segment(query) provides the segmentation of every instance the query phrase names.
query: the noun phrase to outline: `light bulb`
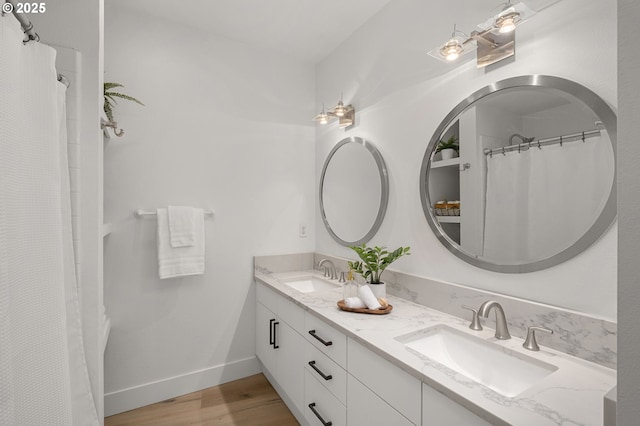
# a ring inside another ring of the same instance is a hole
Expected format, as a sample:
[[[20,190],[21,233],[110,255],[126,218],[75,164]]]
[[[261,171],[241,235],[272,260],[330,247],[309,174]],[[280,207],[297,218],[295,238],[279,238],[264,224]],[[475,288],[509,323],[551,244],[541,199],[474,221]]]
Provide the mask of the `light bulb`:
[[[496,21],[496,26],[499,30],[500,33],[506,33],[514,31],[516,27],[516,22],[520,20],[520,14],[516,12],[510,12],[499,17]]]
[[[334,112],[335,116],[339,117],[343,117],[345,113],[345,108],[342,101],[343,100],[339,101],[337,105],[334,109]]]
[[[322,113],[319,117],[318,122],[323,125],[328,123],[328,118],[327,114]]]
[[[441,55],[445,57],[447,61],[452,61],[458,58],[463,49],[457,39],[451,38],[440,50]]]

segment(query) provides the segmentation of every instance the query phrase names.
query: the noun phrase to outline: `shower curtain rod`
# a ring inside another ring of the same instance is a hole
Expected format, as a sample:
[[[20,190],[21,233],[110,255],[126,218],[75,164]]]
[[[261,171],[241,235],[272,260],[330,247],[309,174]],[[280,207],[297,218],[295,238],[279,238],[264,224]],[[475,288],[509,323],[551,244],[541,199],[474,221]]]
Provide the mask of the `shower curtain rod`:
[[[39,36],[35,31],[33,25],[30,21],[25,14],[19,13],[17,11],[11,0],[5,0],[5,3],[8,3],[12,5],[11,11],[15,17],[19,22],[25,34],[28,38],[28,41],[33,41],[31,40],[39,41]]]
[[[546,146],[556,144],[561,144],[567,142],[571,142],[580,140],[585,141],[583,140],[601,135],[601,130],[596,129],[588,131],[562,136],[548,138],[535,141],[491,149],[488,148],[483,151],[485,155],[502,154],[512,151],[518,151],[525,150],[530,148]]]
[[[31,21],[27,18],[25,14],[19,13],[17,11],[11,0],[5,0],[5,3],[8,3],[12,5],[12,13],[16,19],[17,19],[21,26],[25,35],[27,36],[27,40],[24,42],[34,41],[39,42],[41,37],[36,33],[33,25]],[[65,76],[61,74],[57,74],[57,80],[69,88],[70,84],[69,80]]]

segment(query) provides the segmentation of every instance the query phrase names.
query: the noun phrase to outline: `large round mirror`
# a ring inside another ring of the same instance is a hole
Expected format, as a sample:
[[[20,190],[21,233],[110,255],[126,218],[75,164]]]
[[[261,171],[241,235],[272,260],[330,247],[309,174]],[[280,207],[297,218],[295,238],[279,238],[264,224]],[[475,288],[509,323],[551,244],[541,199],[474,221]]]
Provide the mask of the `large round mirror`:
[[[606,102],[589,89],[569,80],[549,76],[533,75],[512,78],[498,82],[479,90],[458,104],[441,123],[430,140],[423,161],[420,176],[420,190],[423,209],[430,226],[441,242],[455,255],[476,266],[493,271],[511,273],[536,271],[561,263],[580,253],[600,238],[613,222],[616,215],[616,115]]]
[[[322,170],[319,193],[321,215],[326,229],[335,240],[345,246],[358,245],[370,240],[380,227],[386,211],[388,199],[388,176],[384,161],[378,150],[368,141],[358,137],[349,137],[339,142],[329,153]]]

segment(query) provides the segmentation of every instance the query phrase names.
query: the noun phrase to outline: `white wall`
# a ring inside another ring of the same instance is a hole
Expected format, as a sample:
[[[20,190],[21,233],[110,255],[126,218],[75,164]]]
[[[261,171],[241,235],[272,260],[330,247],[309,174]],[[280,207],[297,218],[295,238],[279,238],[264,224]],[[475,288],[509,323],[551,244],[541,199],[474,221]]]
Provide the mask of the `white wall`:
[[[635,0],[618,0],[619,70],[618,74],[620,111],[618,123],[619,149],[619,172],[618,179],[619,199],[618,210],[620,219],[619,236],[618,333],[618,392],[617,425],[637,425],[640,411],[640,331],[637,325],[640,302],[640,264],[637,257],[640,252],[640,227],[637,220],[640,215],[640,198],[638,194],[638,182],[640,182],[640,145],[638,144],[640,107],[640,52],[637,48],[637,42],[640,37],[640,4]]]
[[[151,16],[140,16],[126,8],[126,0],[108,1],[105,13],[105,80],[124,83],[123,91],[144,101],[145,107],[121,101],[114,115],[126,134],[122,139],[113,138],[105,150],[105,216],[116,228],[105,244],[105,301],[113,326],[105,357],[105,405],[108,414],[188,392],[251,374],[259,368],[254,356],[254,329],[253,256],[313,251],[315,243],[312,231],[306,239],[297,236],[300,222],[312,229],[315,221],[314,132],[310,118],[314,113],[314,67]],[[215,219],[206,221],[206,275],[159,281],[157,273],[155,219],[135,219],[132,213],[137,208],[152,209],[168,205],[191,205],[216,210]]]
[[[394,247],[410,245],[413,253],[392,266],[404,272],[543,302],[613,319],[616,315],[616,290],[617,226],[613,226],[600,241],[576,258],[550,269],[528,274],[498,274],[472,267],[449,253],[438,241],[429,228],[421,207],[418,182],[421,160],[433,132],[448,112],[461,100],[476,90],[494,81],[525,74],[546,74],[570,79],[587,86],[616,109],[616,0],[592,2],[565,0],[546,9],[517,29],[516,61],[487,70],[477,70],[473,61],[456,65],[445,64],[428,57],[425,53],[445,41],[455,21],[462,30],[468,31],[488,17],[496,2],[487,0],[459,2],[454,8],[446,1],[395,0],[391,2],[329,56],[317,66],[316,107],[320,111],[322,101],[329,105],[344,90],[345,101],[354,103],[357,110],[357,126],[344,132],[335,124],[317,129],[316,176],[328,152],[338,141],[347,136],[359,136],[370,140],[382,153],[389,169],[390,191],[389,207],[382,228],[370,243]],[[316,219],[317,251],[354,258],[354,253],[332,241],[321,221]]]
[[[78,116],[78,138],[80,145],[80,188],[82,188],[80,246],[81,267],[79,279],[85,350],[92,390],[100,417],[102,415],[103,393],[102,324],[102,307],[103,303],[102,280],[103,253],[100,229],[102,222],[102,143],[98,112],[101,106],[103,53],[102,46],[103,27],[102,23],[103,1],[69,0],[57,0],[47,3],[47,11],[43,14],[28,14],[43,43],[72,48],[80,52],[82,81],[79,90],[81,94]]]

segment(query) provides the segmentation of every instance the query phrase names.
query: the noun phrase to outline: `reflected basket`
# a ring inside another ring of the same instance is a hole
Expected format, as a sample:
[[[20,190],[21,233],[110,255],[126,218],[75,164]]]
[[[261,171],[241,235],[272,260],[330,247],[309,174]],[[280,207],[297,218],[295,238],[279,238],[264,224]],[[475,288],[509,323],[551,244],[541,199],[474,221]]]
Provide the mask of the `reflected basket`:
[[[449,202],[445,201],[439,201],[434,205],[434,209],[436,216],[460,216],[460,201],[453,201]]]

